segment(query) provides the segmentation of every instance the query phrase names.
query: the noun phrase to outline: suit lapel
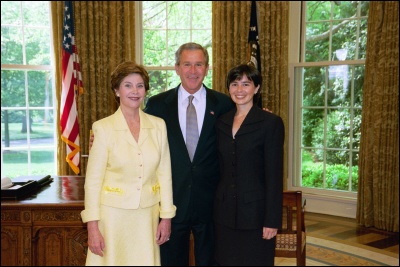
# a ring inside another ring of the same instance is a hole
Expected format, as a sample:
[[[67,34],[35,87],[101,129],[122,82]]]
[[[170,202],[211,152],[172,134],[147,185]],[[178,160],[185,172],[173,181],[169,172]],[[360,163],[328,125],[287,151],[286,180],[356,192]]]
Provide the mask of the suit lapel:
[[[115,115],[114,120],[114,128],[113,126],[114,131],[119,132],[123,132],[124,139],[131,145],[133,146],[137,146],[137,145],[131,133],[130,132],[128,125],[125,119],[120,107],[119,107],[117,111],[113,114]]]
[[[238,136],[246,134],[257,130],[261,127],[260,122],[262,122],[264,117],[263,118],[263,113],[264,111],[254,105],[253,105],[239,129],[235,136],[237,137]]]
[[[226,135],[232,138],[232,131],[234,116],[236,112],[236,108],[234,108],[234,109],[225,114],[222,118],[221,116],[221,122],[218,126],[218,129]]]
[[[150,132],[154,127],[153,125],[145,113],[141,110],[139,110],[140,120],[140,131],[138,143],[139,146],[142,146],[149,134],[149,130]]]
[[[206,95],[206,108],[204,116],[204,119],[201,132],[200,135],[198,145],[206,141],[207,136],[209,132],[214,130],[216,118],[217,114],[215,113],[217,104],[218,101],[209,89],[206,89],[207,94]]]
[[[178,96],[177,91],[178,93],[179,85],[177,88],[171,90],[173,90],[164,101],[165,101],[166,105],[166,113],[164,117],[164,119],[168,129],[169,129],[169,133],[171,133],[171,137],[178,138],[185,146],[186,147],[180,126],[179,122],[178,107]]]
[[[114,127],[113,127],[115,131],[122,131],[123,133],[124,139],[131,145],[136,147],[138,146],[142,146],[143,144],[146,140],[148,138],[149,132],[154,127],[152,123],[147,116],[142,110],[139,110],[140,122],[140,128],[139,139],[137,143],[134,138],[129,129],[129,128],[120,108],[119,108],[115,114]]]

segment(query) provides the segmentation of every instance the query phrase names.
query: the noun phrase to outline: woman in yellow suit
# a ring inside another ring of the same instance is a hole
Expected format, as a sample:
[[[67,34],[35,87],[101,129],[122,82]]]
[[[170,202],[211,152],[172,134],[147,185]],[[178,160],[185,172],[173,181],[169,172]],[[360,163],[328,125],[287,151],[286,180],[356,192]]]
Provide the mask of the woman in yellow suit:
[[[87,168],[85,186],[85,208],[81,214],[83,222],[87,222],[89,249],[85,265],[95,266],[160,265],[160,259],[159,246],[168,241],[171,231],[171,218],[175,216],[176,208],[173,203],[170,155],[165,122],[160,118],[146,114],[141,109],[141,105],[149,88],[149,76],[143,66],[130,62],[124,62],[117,66],[111,75],[111,81],[112,89],[120,103],[119,109],[112,115],[93,123],[92,129],[96,137],[91,148]]]

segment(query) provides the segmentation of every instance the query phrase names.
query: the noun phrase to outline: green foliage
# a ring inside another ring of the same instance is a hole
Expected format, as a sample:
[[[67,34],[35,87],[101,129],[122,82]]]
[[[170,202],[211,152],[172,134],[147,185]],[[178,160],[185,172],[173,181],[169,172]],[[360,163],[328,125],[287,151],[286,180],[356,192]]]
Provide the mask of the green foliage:
[[[30,171],[28,174],[28,156],[27,152],[5,151],[3,161],[3,173],[10,178],[13,178],[24,175],[48,175],[46,174],[54,175],[55,166],[54,157],[54,151],[33,151],[31,154]]]
[[[301,185],[304,187],[319,188],[339,190],[356,192],[358,187],[358,166],[353,166],[351,169],[351,173],[349,173],[349,167],[344,164],[325,164],[326,171],[324,176],[324,164],[320,162],[314,162],[310,153],[303,152],[302,175],[302,181]],[[351,188],[349,188],[349,176],[352,183]],[[325,182],[323,181],[325,176]]]
[[[320,188],[324,188],[323,183],[323,165],[320,163],[315,163],[315,164],[310,161],[311,162],[305,163],[303,161],[302,168],[302,179],[301,186],[305,187]]]

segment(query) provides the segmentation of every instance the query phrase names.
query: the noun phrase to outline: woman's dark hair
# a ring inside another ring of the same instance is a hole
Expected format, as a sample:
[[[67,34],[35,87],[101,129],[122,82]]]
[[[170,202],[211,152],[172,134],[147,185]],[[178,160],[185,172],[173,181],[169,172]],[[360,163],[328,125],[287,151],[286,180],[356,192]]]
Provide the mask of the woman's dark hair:
[[[226,86],[229,92],[229,87],[232,82],[242,79],[243,76],[246,76],[249,80],[254,82],[255,87],[256,87],[260,85],[260,87],[257,92],[254,96],[253,98],[253,102],[254,104],[258,103],[259,98],[261,94],[262,77],[260,73],[253,65],[249,64],[241,64],[236,66],[229,70],[226,81]]]
[[[131,61],[125,61],[127,62],[120,63],[114,70],[111,74],[111,90],[113,91],[119,89],[119,87],[123,79],[127,76],[134,73],[138,74],[143,78],[146,92],[149,90],[149,76],[147,72],[143,66]]]

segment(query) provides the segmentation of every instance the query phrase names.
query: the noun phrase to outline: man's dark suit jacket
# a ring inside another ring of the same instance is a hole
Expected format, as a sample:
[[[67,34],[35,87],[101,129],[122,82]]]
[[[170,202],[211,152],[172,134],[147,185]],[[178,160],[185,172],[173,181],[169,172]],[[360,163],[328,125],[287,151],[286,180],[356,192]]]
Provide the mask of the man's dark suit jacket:
[[[201,222],[207,222],[211,220],[215,190],[219,179],[219,168],[217,155],[215,123],[218,117],[235,107],[228,95],[206,88],[206,107],[204,120],[195,154],[191,163],[180,127],[178,113],[178,87],[151,97],[148,101],[145,110],[146,113],[160,117],[164,120],[167,126],[167,132],[171,157],[173,189],[173,201],[177,208],[176,216],[171,221],[178,223],[186,222],[193,214]]]

